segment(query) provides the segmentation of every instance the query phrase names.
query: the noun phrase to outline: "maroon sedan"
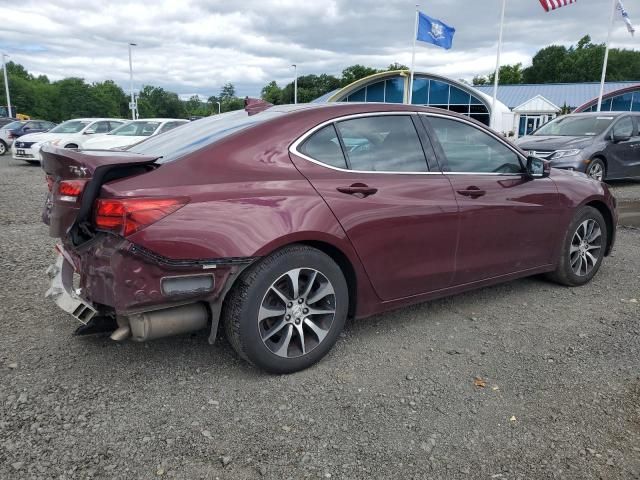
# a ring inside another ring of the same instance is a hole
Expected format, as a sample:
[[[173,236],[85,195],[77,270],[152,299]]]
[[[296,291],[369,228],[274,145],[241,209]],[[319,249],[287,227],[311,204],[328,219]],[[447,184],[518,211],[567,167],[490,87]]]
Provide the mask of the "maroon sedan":
[[[143,142],[125,151],[74,151],[50,148],[43,155],[50,191],[43,216],[52,236],[60,238],[58,262],[49,270],[53,280],[48,296],[87,326],[83,329],[111,328],[113,340],[145,340],[207,328],[214,342],[220,322],[239,356],[270,372],[294,372],[321,360],[335,342],[348,317],[364,317],[398,307],[543,272],[562,285],[578,286],[590,281],[613,246],[617,219],[615,200],[606,185],[579,173],[551,169],[546,161],[527,155],[476,121],[443,110],[392,104],[336,104],[273,107],[252,116],[243,111],[210,117]]]

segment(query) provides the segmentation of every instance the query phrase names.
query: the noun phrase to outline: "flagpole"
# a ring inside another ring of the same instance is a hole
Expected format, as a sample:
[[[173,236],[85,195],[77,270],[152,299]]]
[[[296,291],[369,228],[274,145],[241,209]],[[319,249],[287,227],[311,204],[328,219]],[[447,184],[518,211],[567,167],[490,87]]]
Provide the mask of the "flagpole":
[[[491,118],[491,127],[495,129],[496,120],[495,117],[495,111],[497,96],[499,80],[500,59],[503,36],[503,31],[505,14],[506,6],[506,0],[502,0],[501,17],[500,21],[499,34],[497,53],[496,60],[496,66],[494,76],[494,83],[492,103]]]
[[[419,8],[419,4],[416,4],[415,20],[414,25],[413,45],[411,65],[410,76],[409,88],[408,97],[408,103],[412,105],[412,97],[414,77],[415,61],[415,56],[417,36],[418,28]]]
[[[609,52],[610,42],[612,32],[617,0],[612,0],[611,12],[609,25],[604,58],[601,77],[600,88],[597,106],[597,112],[601,112],[602,101],[604,89]]]

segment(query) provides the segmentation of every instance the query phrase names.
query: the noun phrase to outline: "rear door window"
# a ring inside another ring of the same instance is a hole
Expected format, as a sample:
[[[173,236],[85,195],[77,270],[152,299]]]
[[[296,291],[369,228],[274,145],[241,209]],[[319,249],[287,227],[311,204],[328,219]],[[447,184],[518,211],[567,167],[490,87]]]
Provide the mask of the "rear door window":
[[[350,169],[358,171],[376,172],[427,172],[428,168],[424,152],[411,116],[407,115],[379,115],[350,119],[337,122],[336,127],[342,139]]]

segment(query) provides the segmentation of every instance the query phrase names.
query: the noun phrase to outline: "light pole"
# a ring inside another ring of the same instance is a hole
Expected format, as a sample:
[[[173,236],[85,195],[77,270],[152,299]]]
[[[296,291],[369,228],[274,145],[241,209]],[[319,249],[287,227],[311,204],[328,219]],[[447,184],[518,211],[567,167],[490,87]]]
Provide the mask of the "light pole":
[[[136,120],[137,112],[133,89],[133,81],[132,58],[132,47],[138,45],[134,43],[129,43],[128,46],[129,57],[130,77],[130,107],[133,120]]]
[[[2,59],[4,78],[5,87],[8,111],[8,117],[13,117],[12,111],[11,108],[11,104],[9,88],[7,72],[6,65],[6,57],[8,57],[8,55],[4,53],[2,53]]]
[[[221,102],[218,101],[214,103],[217,103],[218,107],[218,114],[222,113],[221,112]]]
[[[294,104],[297,104],[297,92],[298,88],[297,83],[297,64],[292,64],[292,65],[294,68]]]

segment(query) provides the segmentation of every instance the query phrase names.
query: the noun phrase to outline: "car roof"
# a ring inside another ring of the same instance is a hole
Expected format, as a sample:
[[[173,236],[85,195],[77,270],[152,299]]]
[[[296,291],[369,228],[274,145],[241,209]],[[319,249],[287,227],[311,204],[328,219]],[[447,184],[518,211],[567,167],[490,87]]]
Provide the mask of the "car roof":
[[[139,118],[135,120],[129,120],[130,123],[136,121],[152,121],[163,122],[176,121],[180,121],[189,122],[189,120],[176,118]]]
[[[119,121],[124,122],[128,121],[126,119],[116,118],[72,118],[64,121],[87,121],[91,122],[98,121],[106,121],[104,120],[111,121]]]
[[[584,117],[603,116],[616,117],[627,114],[640,114],[640,112],[620,111],[602,111],[598,112],[583,112],[573,113],[565,115],[565,117],[576,117],[580,116]]]

